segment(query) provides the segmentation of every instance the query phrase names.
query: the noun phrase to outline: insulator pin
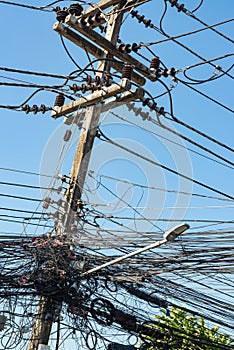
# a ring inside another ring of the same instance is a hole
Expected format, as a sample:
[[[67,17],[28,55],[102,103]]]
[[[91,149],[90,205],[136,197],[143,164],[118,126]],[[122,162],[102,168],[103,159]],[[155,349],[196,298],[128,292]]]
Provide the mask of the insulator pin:
[[[150,65],[150,69],[153,69],[151,70],[155,69],[155,70],[159,68],[160,62],[160,60],[158,56],[155,56],[151,61]]]
[[[144,112],[143,113],[142,108],[139,108],[135,107],[133,103],[129,103],[128,102],[127,107],[129,111],[133,111],[134,112],[136,116],[140,115],[143,121],[148,120],[150,120],[150,116],[148,112]],[[147,98],[145,100],[149,101],[151,100]]]
[[[101,80],[100,76],[96,76],[95,79],[96,85],[99,86],[101,85]]]
[[[133,52],[137,52],[140,48],[140,45],[136,43],[133,43],[131,47],[131,49]]]
[[[24,106],[23,107],[23,111],[27,114],[29,114],[31,110],[30,106],[27,104]]]
[[[34,114],[38,114],[36,113],[41,112],[43,114],[47,111],[52,109],[51,107],[47,107],[43,104],[40,105],[40,107],[36,106],[38,105],[33,105],[31,108],[27,103],[26,105],[22,107],[22,109],[26,114],[30,114],[28,113],[33,112]]]
[[[87,75],[86,82],[88,85],[92,85],[91,84],[93,81],[93,79],[91,75]]]
[[[104,84],[107,88],[108,87],[112,84],[113,79],[111,74],[110,73],[106,73],[103,78],[104,80]]]
[[[63,202],[62,198],[61,200],[60,198],[57,202],[58,207],[59,206],[62,206]]]
[[[134,16],[138,21],[140,23],[142,22],[145,26],[147,28],[149,27],[154,28],[154,26],[151,22],[151,20],[149,20],[145,19],[145,16],[143,15],[138,14],[138,11],[133,10],[132,12],[131,10],[131,15],[134,19]]]
[[[68,10],[70,14],[77,16],[80,16],[81,15],[83,11],[83,7],[79,4],[71,4]]]
[[[75,92],[82,90],[81,89],[81,87],[76,84],[73,84],[73,85],[69,87],[69,88]]]
[[[147,104],[151,101],[150,100],[149,98],[145,98],[142,103],[143,106],[149,105]]]
[[[62,22],[62,24],[65,20],[65,19],[69,14],[70,13],[66,10],[58,10],[57,13],[56,17],[57,21]]]
[[[166,68],[162,71],[162,75],[166,78],[168,77],[168,70]]]
[[[56,97],[55,101],[54,106],[56,106],[60,107],[64,105],[65,98],[63,94],[58,94]]]
[[[124,52],[125,46],[126,45],[122,43],[118,46],[117,47],[118,51],[123,52]]]
[[[184,6],[184,4],[180,4],[179,5],[178,0],[168,0],[170,3],[172,8],[173,7],[175,6],[177,8],[178,12],[187,12],[187,10]]]
[[[56,191],[57,191],[58,194],[62,192],[63,188],[62,186],[59,186]]]
[[[55,211],[53,215],[55,219],[56,218],[59,219],[60,213],[59,211]]]
[[[32,110],[33,114],[37,114],[39,110],[39,109],[37,105],[33,105],[32,108]]]
[[[91,15],[87,17],[86,22],[90,25],[94,24],[94,20],[93,15],[92,17]]]
[[[152,112],[152,110],[153,110],[157,112],[158,115],[163,115],[165,113],[164,108],[165,107],[157,107],[157,103],[153,101],[148,98],[145,98],[142,102],[143,106],[148,106]]]
[[[43,104],[42,103],[40,107],[40,111],[43,115],[47,110],[47,107]]]
[[[131,80],[132,76],[133,69],[132,65],[128,64],[126,64],[123,66],[122,73],[122,78],[126,78],[130,80]]]
[[[46,209],[50,206],[49,205],[53,203],[54,202],[50,199],[52,198],[46,197],[44,200],[43,204],[43,208]]]
[[[124,51],[127,53],[131,53],[132,49],[131,51],[131,44],[126,44],[125,47]]]
[[[96,23],[100,23],[101,21],[101,12],[97,12],[94,16],[94,20]]]
[[[130,53],[133,51],[136,52],[140,49],[141,46],[138,44],[137,43],[129,44],[119,43],[121,44],[116,47],[118,51],[122,52],[123,53],[125,52],[129,54]]]

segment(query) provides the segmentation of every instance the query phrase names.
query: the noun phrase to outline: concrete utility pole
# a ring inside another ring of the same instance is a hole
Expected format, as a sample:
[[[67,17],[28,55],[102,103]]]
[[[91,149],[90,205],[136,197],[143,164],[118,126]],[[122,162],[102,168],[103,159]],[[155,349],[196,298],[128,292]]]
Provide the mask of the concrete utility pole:
[[[89,106],[86,111],[75,155],[73,164],[70,175],[70,179],[64,198],[65,203],[63,223],[63,227],[57,234],[65,239],[69,233],[74,214],[77,209],[77,202],[81,197],[86,176],[90,157],[93,144],[101,111],[100,107],[96,103],[107,97],[115,96],[122,92],[130,89],[129,81],[122,81],[121,84],[104,88],[101,91],[91,94],[82,100],[60,107],[52,116],[56,118],[76,110],[85,106]],[[73,38],[73,42],[84,48],[96,57],[100,58],[96,75],[102,79],[104,75],[109,73],[112,66],[120,71],[124,64],[124,62],[109,60],[117,50],[113,51],[116,46],[124,12],[128,10],[133,6],[138,5],[138,1],[134,0],[129,0],[125,1],[119,0],[101,0],[97,6],[91,7],[84,11],[84,15],[92,15],[101,9],[103,10],[112,6],[112,9],[108,13],[107,29],[105,39],[105,43],[109,43],[112,48],[110,51],[108,47],[101,49],[95,48],[93,44],[89,42],[84,38],[73,32],[69,39]],[[52,326],[59,314],[63,303],[59,301],[55,302],[52,298],[45,296],[41,296],[31,333],[29,344],[27,350],[45,350],[50,349],[48,345],[49,343]],[[61,34],[65,36],[71,35],[71,30],[60,23],[56,23],[53,28]],[[142,91],[138,89],[124,96],[122,100],[132,100],[142,96]],[[143,86],[146,79],[134,72],[133,79]],[[66,19],[66,23],[72,21],[76,24],[77,18],[70,14]],[[80,31],[85,36],[87,31],[82,31],[82,25]],[[142,0],[139,4],[149,1],[147,0]]]

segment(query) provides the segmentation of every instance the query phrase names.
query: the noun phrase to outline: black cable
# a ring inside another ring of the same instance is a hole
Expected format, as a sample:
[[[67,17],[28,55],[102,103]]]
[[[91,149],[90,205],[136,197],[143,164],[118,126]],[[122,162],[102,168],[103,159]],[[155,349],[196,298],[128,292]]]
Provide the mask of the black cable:
[[[187,73],[188,69],[183,70],[183,73],[186,78],[192,82],[187,82],[188,84],[193,85],[204,84],[202,83],[212,82],[223,77],[224,75],[232,70],[234,66],[234,64],[233,64],[223,73],[218,75],[212,74],[212,76],[206,79],[202,80],[196,79],[189,77]]]
[[[144,160],[153,164],[160,167],[165,170],[183,178],[196,184],[211,191],[233,200],[234,200],[234,197],[228,194],[218,190],[212,187],[201,182],[191,178],[168,167],[164,165],[154,161],[134,151],[127,148],[122,145],[118,144],[103,134],[103,132],[99,129],[100,134],[104,139],[104,141],[108,142],[113,145],[126,151],[127,152],[132,154],[143,159]]]
[[[16,83],[4,82],[0,82],[0,86],[20,87],[27,88],[32,88],[47,89],[45,90],[52,89],[60,89],[64,86],[62,85],[42,85],[30,83]]]
[[[8,218],[23,219],[23,221],[27,221],[27,222],[32,220],[45,221],[50,221],[50,219],[43,216],[44,214],[38,217],[33,217],[35,216],[29,217],[22,216],[10,215],[4,214],[0,214],[0,221],[3,218]]]
[[[159,114],[155,114],[157,115],[157,125],[159,124],[161,127],[176,135],[180,137],[186,141],[207,152],[211,154],[219,159],[232,166],[234,166],[234,163],[214,152],[208,148],[194,141],[190,138],[168,127],[163,124],[160,119],[160,115]],[[171,114],[173,113],[173,109],[172,102],[171,94],[169,94],[169,98]],[[151,95],[148,91],[145,91],[150,97],[153,101],[153,97]],[[154,123],[156,122],[152,119],[150,120]],[[165,117],[165,114],[168,112],[165,112],[164,115]]]
[[[15,220],[5,219],[1,219],[0,217],[0,221],[9,222],[15,223],[19,223],[25,225],[25,224],[30,225],[41,227],[53,229],[55,227],[53,226],[52,226],[44,224],[29,223],[24,221]]]
[[[172,115],[171,116],[175,122],[183,126],[205,138],[214,143],[232,152],[234,152],[234,149],[225,144],[210,136],[204,133],[198,129],[194,127],[193,127],[179,119],[178,117],[175,117],[173,112],[172,105],[172,98],[171,93],[169,89],[166,84],[159,79],[157,80],[164,86],[168,93],[170,102],[170,113],[166,112],[166,114]],[[230,163],[233,165],[234,167],[234,163]]]
[[[214,99],[208,95],[204,93],[203,93],[190,85],[190,84],[177,77],[176,76],[176,80],[180,82],[186,86],[190,88],[204,97],[211,101],[227,110],[232,113],[234,112],[234,110],[225,105],[220,102],[219,102],[215,99]],[[153,56],[155,56],[155,53],[148,47],[145,48],[149,51],[150,51]],[[210,63],[210,60],[207,60],[203,62],[206,63]],[[222,70],[223,74],[222,76],[225,75],[226,72]],[[214,67],[216,67],[215,64]],[[203,63],[198,63],[201,64]],[[232,66],[231,67],[232,69]]]
[[[165,6],[164,11],[160,20],[160,30],[156,30],[158,29],[154,26],[154,29],[168,38],[169,38],[174,42],[185,49],[189,52],[203,61],[207,61],[207,60],[195,52],[185,45],[175,39],[174,39],[167,34],[166,33],[163,29],[162,24],[162,22],[164,18],[167,11],[167,0],[164,0],[164,4]],[[227,73],[226,75],[233,79],[234,79],[234,77],[230,75]],[[210,62],[208,63],[215,68],[215,65]],[[224,73],[222,69],[220,70]]]
[[[6,207],[0,207],[0,210],[4,210],[14,212],[28,213],[31,214],[46,215],[46,213],[45,212],[41,212],[26,210],[19,209]]]
[[[18,73],[20,74],[31,75],[47,77],[62,79],[67,79],[68,77],[69,76],[57,75],[58,74],[45,73],[32,71],[17,69],[15,69],[7,67],[0,67],[0,71],[1,70],[8,72]]]
[[[8,171],[12,172],[21,173],[29,175],[32,175],[46,177],[55,179],[59,179],[61,177],[57,176],[53,176],[45,174],[38,173],[22,170],[17,169],[9,168],[0,167],[0,170],[4,171]],[[67,178],[69,178],[68,175]]]
[[[76,67],[80,70],[82,70],[81,65],[80,67],[71,55],[65,44],[64,40],[62,35],[60,35],[60,37],[61,41],[66,53],[67,53],[68,56]],[[85,71],[84,72],[83,70],[84,74],[88,75],[87,74]]]
[[[190,12],[194,13],[202,6],[203,2],[203,0],[200,0],[200,2],[197,7],[193,10]]]
[[[208,156],[185,146],[179,143],[161,135],[157,133],[152,130],[148,130],[148,129],[138,125],[138,124],[135,123],[121,117],[115,113],[114,112],[110,112],[112,115],[121,120],[125,122],[135,126],[154,135],[155,135],[160,138],[166,140],[171,143],[172,143],[193,153],[218,164],[228,168],[231,169],[233,169],[233,167],[226,164],[222,162]],[[151,122],[153,122],[151,118],[149,119],[150,118],[146,119]],[[164,128],[165,127],[160,124],[157,124],[160,126]],[[169,131],[171,132],[174,131],[170,129]]]
[[[13,186],[26,188],[37,189],[42,190],[40,189],[51,191],[57,191],[57,189],[52,187],[51,188],[49,187],[45,187],[30,185],[16,183],[6,182],[0,182],[0,186],[1,185]]]
[[[194,19],[209,29],[214,32],[218,35],[230,42],[234,44],[234,40],[233,40],[229,37],[220,32],[216,29],[212,27],[211,27],[203,21],[197,17],[191,12],[187,11],[188,12],[182,12],[184,13],[188,16]],[[166,1],[168,0],[164,0]]]
[[[195,34],[199,33],[208,29],[211,27],[215,27],[218,26],[234,21],[234,18],[233,18],[226,20],[207,27],[205,28],[196,29],[196,30],[184,33],[174,36],[169,36],[165,39],[163,39],[153,42],[146,43],[142,43],[138,44],[142,47],[145,47],[158,44],[169,41],[173,39],[176,39],[184,37]],[[157,27],[153,28],[154,29]]]
[[[100,173],[96,174],[101,177],[109,179],[114,181],[118,181],[129,184],[135,186],[143,188],[150,189],[158,191],[159,190],[164,191],[170,193],[190,195],[199,197],[203,198],[219,200],[226,201],[230,201],[228,200],[223,198],[211,196],[208,196],[196,193],[192,193],[188,192],[180,191],[165,189],[156,187],[143,185],[138,183],[134,183],[127,180],[121,179],[120,179],[102,174],[98,174]]]
[[[39,202],[43,202],[41,201],[43,200],[34,198],[19,196],[17,196],[5,194],[0,193],[0,196],[11,198],[20,199],[25,200]]]
[[[1,0],[0,1],[0,3],[8,5],[10,5],[26,8],[34,10],[38,10],[47,12],[51,12],[53,10],[46,10],[46,8],[41,7],[37,7],[29,5],[21,4],[9,1]],[[56,1],[53,3],[51,4],[54,4],[60,1]]]
[[[177,77],[176,79],[189,88],[206,98],[211,101],[223,108],[232,113],[234,113],[234,110],[225,105],[221,103],[215,99],[200,91],[194,87]]]

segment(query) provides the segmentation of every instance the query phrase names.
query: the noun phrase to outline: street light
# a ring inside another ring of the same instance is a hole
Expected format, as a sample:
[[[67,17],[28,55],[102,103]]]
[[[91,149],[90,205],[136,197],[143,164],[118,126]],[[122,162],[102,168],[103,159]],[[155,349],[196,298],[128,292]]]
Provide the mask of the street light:
[[[173,241],[186,230],[189,228],[189,225],[185,223],[178,225],[171,229],[167,231],[163,234],[164,239],[153,243],[145,247],[132,252],[125,255],[117,258],[113,260],[91,269],[81,274],[81,277],[89,275],[102,269],[108,266],[110,266],[122,261],[126,259],[142,253],[143,252],[160,246],[168,242],[172,242]]]
[[[188,224],[184,223],[179,225],[178,225],[171,229],[165,232],[163,236],[167,241],[173,241],[186,230],[189,229],[190,226]]]

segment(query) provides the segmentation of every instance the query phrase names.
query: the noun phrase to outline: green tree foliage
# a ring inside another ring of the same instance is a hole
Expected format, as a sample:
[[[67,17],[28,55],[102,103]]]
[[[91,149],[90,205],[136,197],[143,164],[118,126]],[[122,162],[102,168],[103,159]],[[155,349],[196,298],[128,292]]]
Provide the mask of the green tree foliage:
[[[173,307],[169,316],[164,309],[160,316],[155,316],[156,322],[147,326],[153,329],[160,329],[163,335],[162,339],[157,339],[152,336],[144,336],[145,343],[141,345],[141,349],[158,350],[211,350],[234,349],[234,340],[228,335],[219,332],[219,327],[217,326],[210,328],[207,326],[203,318],[200,318],[189,315],[186,311]]]

